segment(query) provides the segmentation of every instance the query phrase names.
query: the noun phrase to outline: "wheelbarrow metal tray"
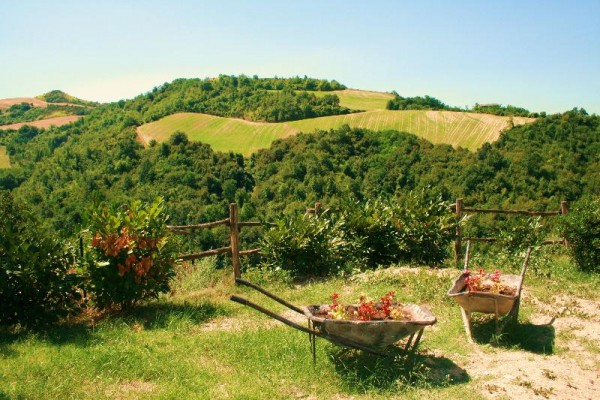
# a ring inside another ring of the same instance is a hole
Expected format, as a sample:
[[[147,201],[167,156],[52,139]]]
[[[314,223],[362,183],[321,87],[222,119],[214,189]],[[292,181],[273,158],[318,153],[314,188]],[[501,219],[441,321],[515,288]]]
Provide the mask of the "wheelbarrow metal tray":
[[[511,296],[497,293],[483,292],[470,292],[466,290],[465,278],[469,275],[463,273],[455,280],[452,287],[447,294],[452,298],[467,312],[476,312],[492,314],[498,313],[500,315],[506,314],[512,309],[514,304],[518,297],[522,281],[522,277],[518,275],[502,275],[502,283],[510,286],[516,289],[515,292],[517,294]]]
[[[303,308],[305,316],[312,322],[314,327],[318,329],[327,337],[333,341],[354,343],[362,346],[381,349],[394,344],[402,339],[419,331],[428,325],[433,325],[437,320],[430,311],[420,306],[414,304],[404,305],[404,309],[412,315],[411,321],[399,320],[373,320],[369,321],[347,320],[340,320],[325,318],[315,315],[321,307],[317,305],[308,306]]]

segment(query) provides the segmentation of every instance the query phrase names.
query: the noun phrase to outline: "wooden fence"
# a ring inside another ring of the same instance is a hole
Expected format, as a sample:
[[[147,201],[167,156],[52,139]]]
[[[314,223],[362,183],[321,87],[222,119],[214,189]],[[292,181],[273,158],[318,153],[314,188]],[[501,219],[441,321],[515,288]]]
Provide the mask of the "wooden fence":
[[[239,236],[242,227],[248,227],[270,225],[275,224],[264,222],[240,222],[239,217],[237,204],[231,203],[229,209],[229,218],[216,221],[199,224],[178,226],[167,226],[172,232],[180,234],[188,235],[195,230],[209,229],[221,226],[228,226],[230,230],[230,246],[208,250],[198,253],[180,256],[179,259],[186,261],[193,260],[204,257],[212,256],[220,254],[227,254],[231,256],[234,275],[235,278],[241,278],[240,257],[249,255],[259,253],[261,249],[241,250]]]
[[[460,198],[450,207],[455,211],[457,220],[459,220],[463,217],[465,213],[487,213],[512,214],[534,216],[554,216],[567,214],[569,210],[569,205],[568,201],[561,201],[559,210],[555,211],[538,211],[516,210],[486,209],[482,209],[471,207],[465,207],[463,203],[463,199]],[[455,262],[458,262],[461,255],[461,244],[463,240],[467,241],[492,242],[498,239],[491,237],[482,238],[474,237],[462,237],[462,229],[458,225],[456,238],[454,244],[454,254]],[[565,238],[558,240],[545,240],[542,244],[562,244],[567,245],[567,242]]]
[[[241,250],[239,237],[241,228],[259,226],[274,226],[274,223],[266,222],[240,222],[237,204],[231,203],[229,209],[229,218],[200,224],[176,226],[167,226],[173,233],[188,235],[195,230],[209,229],[221,226],[228,226],[230,230],[230,245],[197,253],[180,256],[180,260],[187,261],[220,254],[231,255],[234,278],[241,278],[240,257],[259,253],[261,249]],[[455,204],[451,204],[451,209],[455,211],[457,219],[461,219],[466,213],[488,213],[513,214],[535,216],[554,216],[568,214],[569,206],[568,201],[562,201],[558,211],[536,211],[489,209],[482,209],[464,206],[463,199],[458,198]],[[458,225],[454,245],[454,255],[456,263],[461,255],[461,245],[463,241],[494,242],[496,238],[488,237],[484,238],[470,237],[462,237],[462,229]],[[318,215],[322,206],[318,201],[313,208],[307,208],[305,213]],[[566,239],[546,240],[543,244],[567,244]]]

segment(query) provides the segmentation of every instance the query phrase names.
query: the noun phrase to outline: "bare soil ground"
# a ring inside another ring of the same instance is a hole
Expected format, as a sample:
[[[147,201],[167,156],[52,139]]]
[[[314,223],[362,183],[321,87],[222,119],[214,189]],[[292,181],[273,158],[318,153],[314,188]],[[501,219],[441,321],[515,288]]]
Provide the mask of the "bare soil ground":
[[[48,104],[47,102],[39,99],[26,97],[21,97],[17,98],[0,99],[0,110],[7,109],[13,105],[22,103],[24,102],[33,104],[34,107],[40,107],[45,108]]]
[[[32,104],[35,107],[47,108],[48,104],[60,106],[85,107],[84,105],[65,102],[57,102],[49,103],[45,101],[36,98],[24,97],[20,97],[18,98],[12,98],[0,99],[0,110],[7,109],[13,105],[23,103],[23,102]]]
[[[25,125],[33,126],[39,128],[48,128],[51,126],[61,126],[79,120],[83,116],[76,116],[66,116],[51,118],[35,121],[5,125],[0,125],[0,130],[14,129],[18,129]]]
[[[473,345],[473,355],[456,364],[467,371],[477,388],[486,399],[600,399],[600,302],[563,296],[556,296],[550,305],[530,296],[524,291],[522,300],[534,305],[536,310],[525,327],[531,334],[531,340],[552,344],[552,349],[545,352],[510,349],[477,344]]]

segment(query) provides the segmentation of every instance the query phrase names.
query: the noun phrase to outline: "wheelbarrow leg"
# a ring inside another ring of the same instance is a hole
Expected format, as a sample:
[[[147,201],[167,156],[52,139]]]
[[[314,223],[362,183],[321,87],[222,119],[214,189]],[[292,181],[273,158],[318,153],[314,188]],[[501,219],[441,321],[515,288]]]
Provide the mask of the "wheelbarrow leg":
[[[309,333],[309,340],[311,348],[312,358],[313,362],[313,366],[316,365],[316,335],[313,333]],[[308,322],[308,326],[310,330],[314,330],[314,327],[311,320],[309,318]]]
[[[404,348],[404,352],[408,355],[410,356],[414,354],[417,349],[417,346],[419,346],[419,342],[421,342],[421,336],[423,336],[423,332],[426,328],[422,328],[418,330],[420,331],[414,333],[408,337],[408,341],[406,343],[406,347]],[[417,335],[417,336],[413,342],[413,340],[414,336]]]
[[[467,341],[472,344],[474,343],[471,330],[471,312],[467,311],[461,306],[460,308],[464,326],[467,338]]]
[[[405,353],[408,353],[411,347],[411,343],[415,334],[416,333],[414,333],[410,335],[406,343],[404,350]]]

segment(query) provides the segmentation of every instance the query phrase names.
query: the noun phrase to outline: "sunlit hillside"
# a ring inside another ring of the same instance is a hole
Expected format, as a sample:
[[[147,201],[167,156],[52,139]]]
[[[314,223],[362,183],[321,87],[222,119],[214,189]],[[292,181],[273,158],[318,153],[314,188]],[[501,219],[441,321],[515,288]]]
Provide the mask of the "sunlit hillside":
[[[374,110],[353,114],[317,118],[281,123],[260,123],[193,113],[177,113],[154,122],[143,125],[138,128],[139,137],[145,143],[155,140],[159,142],[166,140],[175,131],[185,132],[191,140],[201,141],[210,145],[216,150],[237,152],[248,155],[259,149],[268,147],[273,140],[289,136],[301,132],[309,132],[334,129],[346,124],[352,127],[365,128],[373,130],[396,130],[411,133],[424,138],[434,143],[446,143],[456,147],[460,146],[472,150],[479,148],[483,143],[495,141],[503,130],[509,126],[509,117],[463,112],[416,110],[401,111]],[[533,118],[513,117],[513,124],[518,125],[533,122]]]

